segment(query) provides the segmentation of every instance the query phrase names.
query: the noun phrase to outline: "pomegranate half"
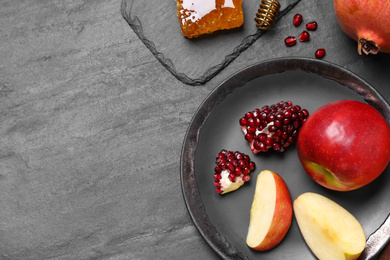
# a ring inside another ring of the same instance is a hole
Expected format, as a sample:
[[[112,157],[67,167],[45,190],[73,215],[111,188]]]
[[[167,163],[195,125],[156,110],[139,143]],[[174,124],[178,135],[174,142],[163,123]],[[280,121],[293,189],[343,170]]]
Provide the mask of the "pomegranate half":
[[[358,51],[361,56],[362,53],[369,54],[376,54],[379,52],[390,53],[390,21],[389,17],[390,11],[390,1],[386,0],[334,0],[334,6],[336,17],[341,28],[344,32],[358,43]]]

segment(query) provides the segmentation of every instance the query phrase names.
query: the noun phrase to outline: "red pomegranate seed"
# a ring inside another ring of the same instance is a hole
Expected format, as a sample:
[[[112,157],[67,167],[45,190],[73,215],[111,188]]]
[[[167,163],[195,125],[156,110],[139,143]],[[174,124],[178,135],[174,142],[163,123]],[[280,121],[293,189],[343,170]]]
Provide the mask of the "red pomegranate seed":
[[[310,39],[310,35],[307,31],[303,31],[300,35],[299,37],[299,41],[304,42],[309,41]]]
[[[291,102],[285,102],[281,101],[279,103],[263,107],[258,114],[261,123],[260,126],[253,129],[253,127],[248,125],[241,125],[241,128],[250,146],[253,153],[266,152],[270,149],[282,152],[291,144],[295,143],[299,131],[309,114],[307,110],[298,105],[295,105]],[[248,131],[251,131],[250,138],[247,138],[248,134]]]
[[[242,173],[242,168],[236,167],[234,171],[234,172],[236,176],[240,176]]]
[[[246,125],[247,123],[247,119],[245,118],[241,118],[240,123],[240,125]]]
[[[285,41],[286,46],[290,47],[296,44],[296,38],[294,36],[290,36],[286,38]]]
[[[315,31],[317,28],[317,22],[313,21],[314,22],[311,22],[307,24],[306,25],[306,29],[311,31]]]
[[[320,59],[324,57],[326,53],[325,49],[318,49],[315,53],[315,57],[318,59]]]
[[[255,168],[255,164],[252,162],[250,162],[249,165],[251,171],[253,171]]]
[[[301,14],[296,14],[294,17],[293,21],[293,25],[297,27],[298,26],[302,23],[303,18]]]
[[[249,156],[245,154],[238,151],[228,151],[223,149],[217,155],[215,161],[215,166],[213,179],[214,181],[214,185],[217,187],[216,192],[220,194],[224,194],[226,186],[221,185],[221,180],[224,178],[228,178],[232,182],[241,181],[248,182],[250,178],[248,174],[255,169],[255,162],[251,161]],[[258,117],[260,113],[253,113],[254,115]],[[246,114],[249,115],[253,118],[252,112]],[[253,128],[254,135],[257,128]]]

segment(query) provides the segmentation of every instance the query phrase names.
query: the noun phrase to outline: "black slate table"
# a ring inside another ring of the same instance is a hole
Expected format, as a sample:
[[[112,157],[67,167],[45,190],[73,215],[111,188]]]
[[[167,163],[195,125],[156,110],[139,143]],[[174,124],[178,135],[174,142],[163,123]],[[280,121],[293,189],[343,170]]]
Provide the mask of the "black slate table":
[[[57,260],[74,259],[215,259],[219,258],[198,233],[189,216],[183,199],[180,181],[180,157],[184,136],[193,115],[206,96],[220,83],[235,72],[259,61],[282,57],[314,57],[315,48],[324,47],[327,52],[324,60],[340,65],[357,74],[376,88],[390,102],[390,54],[363,56],[358,55],[355,42],[347,37],[337,26],[331,1],[302,1],[280,19],[273,31],[259,37],[226,66],[203,84],[189,85],[180,80],[161,63],[129,25],[121,14],[121,0],[14,1],[0,0],[0,259],[53,259]],[[288,33],[297,33],[290,23],[295,12],[319,22],[322,30],[307,44],[300,44],[292,48],[285,48],[283,41]],[[149,5],[158,9],[159,1],[149,1]],[[190,62],[184,69],[191,72]]]

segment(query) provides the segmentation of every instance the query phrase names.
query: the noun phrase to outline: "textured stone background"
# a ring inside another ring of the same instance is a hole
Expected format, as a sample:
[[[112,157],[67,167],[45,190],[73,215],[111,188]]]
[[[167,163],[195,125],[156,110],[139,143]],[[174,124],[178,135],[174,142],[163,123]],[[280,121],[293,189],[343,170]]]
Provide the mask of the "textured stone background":
[[[0,0],[0,259],[53,259],[57,260],[74,259],[219,259],[199,234],[188,215],[181,192],[179,167],[182,142],[191,118],[208,93],[227,77],[253,63],[270,58],[293,56],[312,57],[316,48],[324,45],[328,53],[324,59],[348,68],[368,81],[390,101],[389,75],[390,56],[383,54],[375,56],[358,56],[355,43],[344,35],[337,26],[331,1],[302,1],[291,14],[280,21],[281,32],[270,33],[254,44],[218,75],[205,85],[195,87],[182,84],[160,64],[130,28],[120,13],[120,0],[96,1]],[[309,44],[285,48],[282,40],[287,32],[292,32],[291,19],[298,12],[319,22],[321,30]]]

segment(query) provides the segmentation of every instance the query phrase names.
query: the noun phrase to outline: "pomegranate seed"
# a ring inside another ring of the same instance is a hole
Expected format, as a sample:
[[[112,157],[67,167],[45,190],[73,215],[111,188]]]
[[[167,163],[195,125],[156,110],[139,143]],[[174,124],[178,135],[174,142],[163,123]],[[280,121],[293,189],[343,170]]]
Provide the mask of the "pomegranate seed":
[[[318,59],[320,59],[324,57],[326,53],[325,49],[318,49],[315,53],[315,57]]]
[[[259,113],[260,115],[260,110],[259,109],[255,109],[253,112],[253,115],[255,118],[258,117]]]
[[[309,41],[310,39],[310,35],[307,31],[303,31],[300,35],[299,37],[299,41],[304,42]]]
[[[315,31],[317,28],[317,22],[313,21],[314,22],[311,22],[307,24],[306,25],[306,29],[311,31]]]
[[[267,138],[264,143],[266,144],[264,145],[271,146],[272,145],[272,141],[271,138]]]
[[[293,25],[297,27],[298,26],[302,23],[303,18],[301,14],[296,14],[294,17],[293,21]]]
[[[248,112],[245,116],[246,119],[252,118],[253,116],[254,115],[250,112]]]
[[[305,118],[307,118],[309,116],[309,112],[305,109],[303,109],[302,112],[303,113]]]
[[[253,118],[249,118],[248,121],[249,126],[255,127],[255,122]]]
[[[268,128],[269,131],[271,132],[275,132],[276,130],[276,126],[274,125],[270,125]]]
[[[220,152],[217,156],[217,159],[225,158],[225,155],[221,153]]]
[[[238,166],[236,167],[240,168],[244,167],[246,164],[247,163],[243,160],[239,160],[238,162]]]
[[[294,113],[291,115],[291,119],[294,120],[296,120],[298,116],[296,115],[298,114]]]
[[[291,112],[289,110],[285,110],[287,111],[284,111],[284,115],[286,118],[290,118],[291,116]]]
[[[281,112],[277,112],[275,116],[277,120],[281,121],[282,119],[283,121],[283,114]]]
[[[297,138],[297,133],[309,115],[308,111],[300,106],[294,105],[291,101],[287,102],[282,101],[278,103],[268,106],[263,106],[260,112],[252,113],[257,115],[260,122],[260,124],[256,124],[256,129],[250,128],[252,132],[248,134],[248,126],[244,125],[241,128],[245,136],[245,138],[248,142],[253,153],[266,152],[271,149],[281,152],[285,151],[285,148],[294,143]],[[249,134],[251,138],[247,138]],[[257,118],[253,119],[257,121]]]
[[[255,135],[254,134],[250,134],[248,132],[245,136],[245,139],[248,141],[252,141],[254,139]]]
[[[266,151],[266,146],[264,142],[254,142],[254,148],[258,151]]]
[[[277,128],[283,127],[282,126],[282,122],[279,120],[275,120],[274,126]]]
[[[243,178],[244,181],[246,182],[250,180],[250,176],[249,175],[245,175]]]
[[[226,158],[217,158],[216,161],[217,161],[217,165],[222,166],[224,164],[226,164],[227,160]]]
[[[240,125],[242,126],[243,125],[247,125],[247,119],[244,117],[240,119]]]
[[[295,45],[296,43],[296,38],[293,36],[288,36],[285,40],[285,42],[286,46],[290,47]]]
[[[235,154],[235,158],[238,160],[242,160],[244,157],[241,153],[237,152]]]
[[[242,169],[238,167],[236,167],[234,171],[234,172],[236,176],[240,176],[242,172]]]
[[[253,171],[255,168],[255,164],[252,162],[250,162],[249,165],[251,171]]]
[[[247,132],[251,134],[255,134],[256,128],[257,127],[248,126],[247,128]],[[248,124],[249,126],[249,121]]]
[[[255,118],[255,125],[257,128],[261,126],[261,122],[260,118]]]
[[[234,172],[235,168],[233,164],[229,162],[226,164],[226,169],[230,171],[230,172]]]

